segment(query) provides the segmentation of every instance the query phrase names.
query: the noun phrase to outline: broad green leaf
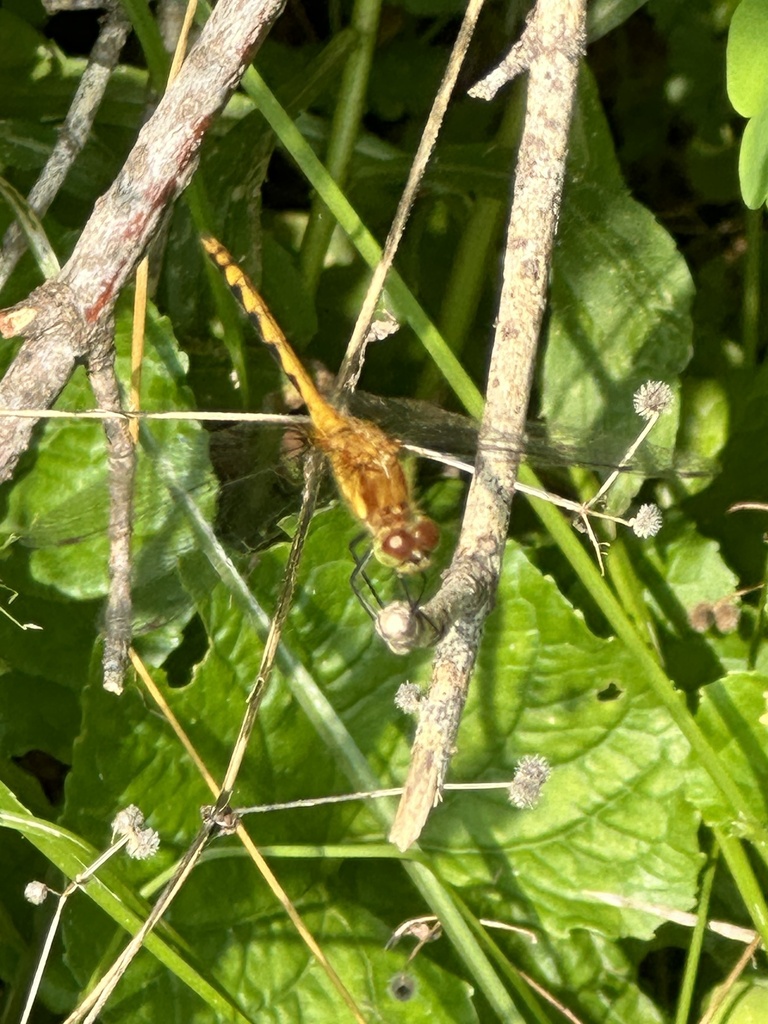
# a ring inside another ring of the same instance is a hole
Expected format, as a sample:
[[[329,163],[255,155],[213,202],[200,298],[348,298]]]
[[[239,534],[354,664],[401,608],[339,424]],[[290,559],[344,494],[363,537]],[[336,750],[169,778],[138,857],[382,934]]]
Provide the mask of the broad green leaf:
[[[632,409],[632,391],[646,380],[664,380],[671,384],[690,358],[692,285],[689,272],[669,236],[660,228],[648,211],[622,191],[613,191],[590,183],[570,184],[560,226],[552,292],[552,317],[545,354],[543,411],[551,424],[565,431],[580,431],[587,437],[596,427],[611,428],[631,438],[637,431],[638,420]]]
[[[706,627],[706,609],[712,616],[719,607],[727,605],[738,618],[742,613],[738,578],[728,566],[718,543],[704,537],[678,515],[668,521],[647,552],[647,560],[641,569],[646,587],[646,599],[658,626],[657,640],[663,645],[666,671],[684,692],[695,692],[701,686],[718,678],[726,671],[744,670],[750,658],[749,611],[740,625],[736,621],[733,630],[722,632],[714,625]]]
[[[729,30],[727,54],[727,84],[729,97],[735,109],[744,117],[754,117],[760,114],[768,104],[768,9],[762,0],[741,0],[733,14]]]
[[[765,514],[759,511],[728,511],[736,502],[768,502],[768,452],[763,442],[768,428],[768,374],[763,367],[755,371],[733,371],[723,378],[730,416],[728,441],[720,457],[721,471],[711,485],[686,503],[686,510],[704,533],[719,538],[725,557],[737,572],[744,586],[760,580],[765,558],[764,534],[766,526]]]
[[[5,672],[0,678],[0,749],[3,758],[21,757],[31,750],[44,751],[64,764],[71,759],[71,738],[76,735],[80,718],[76,694],[42,677],[26,677],[14,672]],[[28,700],[30,692],[34,693],[35,701]]]
[[[0,10],[0,118],[50,119],[65,116],[85,64],[82,58],[67,58],[56,46],[21,19],[6,10]]]
[[[758,977],[754,979],[739,980],[724,993],[721,990],[723,986],[716,988],[713,993],[723,997],[722,1002],[712,1019],[712,1024],[761,1024],[768,1013],[768,986],[763,978]]]
[[[29,572],[46,597],[53,591],[86,600],[102,598],[107,591],[108,525],[107,462],[103,429],[97,422],[56,420],[45,426],[31,467],[10,489],[2,532],[16,546],[30,547]],[[178,599],[179,588],[174,579],[177,557],[195,543],[184,516],[174,505],[148,459],[139,452],[136,480],[136,526],[133,538],[137,615],[144,618],[165,614]],[[196,491],[211,515],[214,496],[207,451],[207,434],[195,423],[159,422],[148,426],[181,486]],[[152,317],[148,325],[148,354],[144,365],[143,392],[147,406],[157,409],[189,409],[192,400],[183,383],[183,370],[166,321]],[[58,408],[81,409],[90,404],[86,380],[82,371],[75,375],[59,401]],[[117,323],[118,373],[126,378],[130,329],[128,316]]]
[[[656,546],[655,556],[649,560],[659,571],[665,583],[665,592],[674,596],[677,601],[683,620],[687,620],[695,606],[702,602],[715,602],[735,594],[738,586],[738,578],[725,563],[717,543],[698,534],[690,523],[679,522],[672,524],[660,534]],[[680,627],[679,618],[673,625]],[[660,607],[659,612],[665,614]]]
[[[580,79],[579,102],[571,136],[569,171],[557,241],[551,291],[551,314],[543,362],[541,410],[551,430],[587,442],[597,432],[630,444],[642,425],[632,408],[633,391],[647,380],[662,380],[672,385],[691,356],[691,304],[693,292],[690,274],[672,239],[645,208],[628,195],[621,181],[613,147],[591,77],[585,73]],[[673,447],[680,412],[674,407],[662,417],[652,436],[654,443]],[[638,483],[626,477],[613,492],[612,508],[625,508]]]
[[[569,132],[569,143],[567,159],[567,182],[587,180],[611,189],[622,189],[624,184],[614,145],[594,78],[586,66],[580,70],[575,105]],[[564,204],[569,203],[569,188],[566,187],[563,199]]]
[[[745,128],[739,159],[739,173],[744,201],[749,208],[757,209],[765,202],[768,191],[768,11],[762,0],[742,0],[734,13],[729,31],[727,57],[727,75],[728,95],[734,107],[741,115],[751,119]]]
[[[529,812],[512,811],[501,796],[448,795],[422,837],[441,879],[453,885],[479,914],[544,930],[553,941],[581,928],[612,936],[648,936],[656,922],[643,913],[606,907],[587,891],[599,889],[688,909],[699,865],[695,817],[679,795],[678,771],[686,746],[649,697],[620,644],[593,637],[557,590],[511,549],[497,611],[490,623],[452,769],[453,779],[507,778],[522,753],[544,753],[555,768],[540,805]],[[350,565],[344,533],[355,529],[343,508],[316,516],[285,644],[313,674],[356,746],[384,781],[402,775],[407,757],[409,730],[391,704],[398,682],[416,678],[418,659],[403,662],[383,652],[347,588]],[[181,849],[195,831],[196,805],[207,800],[203,787],[161,720],[136,699],[121,702],[118,714],[108,712],[115,699],[94,689],[67,796],[75,826],[89,836],[114,809],[142,793],[153,793],[152,822]],[[208,635],[208,648],[189,685],[169,694],[172,705],[217,778],[221,776],[258,664],[262,643],[202,565],[184,573]],[[238,805],[345,791],[345,752],[329,748],[299,708],[281,673],[274,676],[237,790]],[[310,891],[323,876],[337,890],[357,851],[385,838],[380,817],[370,807],[354,804],[245,819],[274,856],[305,843],[321,854],[323,843],[343,844],[343,858],[284,862],[279,875],[294,894]],[[247,949],[263,934],[253,916],[269,915],[272,941],[286,929],[265,895],[253,891],[252,870],[238,855],[227,868],[219,855],[209,883],[239,896],[227,904]],[[193,945],[195,927],[212,925],[204,908],[209,906],[223,935],[222,907],[200,896],[207,874],[191,882],[172,920]],[[250,582],[267,608],[281,579],[286,546],[264,554]],[[397,862],[364,860],[354,869],[363,889],[398,890]],[[303,984],[293,992],[306,1014],[318,995]],[[639,998],[629,970],[624,981],[629,1006]],[[597,971],[594,999],[609,981]],[[602,699],[612,686],[619,692],[614,700]],[[166,983],[158,978],[151,990],[166,991]],[[398,915],[408,917],[407,901]]]
[[[541,972],[548,990],[558,994],[571,1013],[581,1020],[599,1020],[605,1013],[606,1002],[610,1004],[610,1019],[613,1024],[661,1024],[667,1019],[644,993],[640,984],[638,964],[631,953],[631,944],[611,943],[592,932],[578,931],[571,934],[566,940],[548,939],[549,950],[545,953],[541,943],[534,945],[524,940],[516,942],[516,960],[525,970]]]
[[[555,768],[536,809],[515,812],[497,795],[448,792],[427,825],[418,862],[404,863],[385,839],[395,800],[246,816],[246,824],[368,1017],[384,1020],[517,1020],[488,995],[494,983],[513,994],[513,969],[528,973],[584,1024],[654,1024],[671,1018],[686,930],[646,911],[612,908],[592,893],[599,890],[677,909],[694,907],[700,855],[690,796],[702,801],[706,818],[738,832],[750,823],[732,822],[618,643],[600,635],[607,627],[556,550],[544,545],[524,503],[515,509],[513,530],[526,541],[534,569],[513,544],[474,680],[450,779],[508,779],[521,753],[544,753]],[[768,650],[758,634],[757,594],[745,595],[737,631],[693,633],[687,617],[695,602],[721,600],[764,576],[763,513],[725,514],[733,500],[768,498],[765,461],[768,400],[758,322],[756,348],[741,343],[761,285],[753,245],[734,209],[736,131],[723,94],[725,33],[734,4],[653,0],[624,24],[637,0],[599,0],[590,6],[589,32],[613,33],[588,52],[573,120],[559,246],[552,274],[551,338],[536,392],[552,430],[608,451],[635,435],[631,393],[644,376],[677,382],[693,337],[696,357],[679,382],[686,448],[709,458],[728,437],[721,478],[692,499],[673,481],[656,486],[666,525],[652,545],[625,544],[641,618],[644,600],[655,622],[644,625],[671,677],[698,717],[761,822],[765,817],[761,735]],[[70,854],[104,848],[116,809],[135,799],[162,833],[158,863],[115,862],[104,875],[117,899],[106,905],[78,892],[40,995],[44,1011],[60,1019],[125,942],[129,907],[144,913],[160,884],[199,826],[198,807],[211,798],[150,699],[130,689],[119,702],[96,684],[106,563],[103,446],[101,428],[77,424],[39,429],[39,456],[29,456],[0,518],[26,532],[0,552],[0,583],[19,592],[11,611],[44,630],[24,633],[0,615],[0,815],[18,814],[0,846],[0,988],[11,996],[25,987],[43,911],[21,904],[24,881],[76,863]],[[374,237],[383,240],[462,12],[453,0],[404,0],[385,17],[349,187],[335,194],[320,168],[348,41],[344,5],[290,24],[259,53],[259,64],[308,146],[302,150],[263,92],[257,95],[282,133],[275,160],[252,99],[238,92],[208,133],[201,156],[207,215],[236,254],[251,253],[291,338],[313,337],[311,355],[335,370],[369,274],[346,237],[324,266],[315,310],[294,270],[310,189],[316,189],[372,262],[371,239],[342,202],[349,199]],[[391,704],[400,682],[428,680],[429,651],[401,661],[382,648],[349,590],[349,543],[360,527],[338,503],[316,514],[278,661],[234,797],[239,805],[402,782],[415,725]],[[224,586],[143,454],[134,643],[154,669],[171,705],[218,779],[223,774],[259,663],[264,633],[285,569],[287,544],[263,545],[284,505],[258,475],[242,502],[226,484],[226,535],[248,538],[232,557],[247,579],[257,613],[245,614],[243,594]],[[346,1019],[346,1011],[233,837],[211,847],[169,915],[169,926],[132,966],[103,1015],[105,1020]],[[478,386],[485,377],[523,85],[517,82],[489,105],[456,94],[397,258],[398,271],[432,316],[455,309],[468,291],[462,363]],[[278,379],[261,346],[243,329],[237,389],[214,333],[195,229],[180,203],[166,239],[157,301],[191,360],[189,375],[164,320],[153,317],[151,334],[170,360],[150,355],[148,404],[162,409],[256,407]],[[53,145],[87,60],[64,51],[63,23],[17,0],[0,12],[0,159],[5,177],[25,195]],[[62,262],[146,117],[148,73],[123,63],[115,71],[90,137],[43,223]],[[762,32],[739,20],[765,11],[747,0],[733,19],[729,76],[752,109],[741,161],[750,203],[764,199]],[[407,332],[369,350],[368,386],[400,395],[419,386],[426,355]],[[153,432],[175,473],[213,502],[205,433],[171,426]],[[467,73],[476,78],[514,42],[516,9],[488,8]],[[384,953],[383,945],[397,924],[433,910],[444,913],[445,934],[407,964],[413,938]],[[459,481],[426,495],[446,537],[424,594],[431,594],[448,559]],[[709,937],[695,991],[709,992],[734,961],[726,939]],[[500,953],[487,967],[455,943],[458,906]],[[24,298],[39,278],[28,255],[4,292],[4,305]],[[724,871],[715,882],[712,916],[731,917],[735,902]],[[395,280],[398,302],[435,350],[438,341]],[[469,231],[489,200],[499,205],[497,233]],[[531,928],[536,939],[477,923],[479,917]],[[677,408],[651,441],[664,446],[675,438]],[[81,374],[68,394],[76,404],[92,401]],[[386,572],[375,572],[383,596],[400,596]],[[53,803],[70,763],[62,821]],[[559,595],[544,565],[587,618]],[[686,260],[697,287],[692,317]],[[758,959],[747,997],[766,973]],[[50,842],[32,851],[36,826]],[[750,1001],[739,990],[734,1016]]]
[[[751,800],[755,821],[764,821],[768,815],[768,808],[765,795],[768,790],[768,761],[766,757],[767,707],[768,676],[758,673],[734,672],[702,688],[697,720],[700,726],[727,766],[728,770]],[[685,766],[686,790],[702,810],[707,824],[720,826],[738,834],[749,824],[735,822],[722,804],[719,792],[706,775],[690,763]]]
[[[279,814],[247,819],[260,845],[271,845],[280,879],[305,911],[326,951],[360,999],[379,1005],[385,1018],[409,1020],[429,1006],[432,1020],[474,1019],[458,979],[436,976],[427,962],[417,975],[417,995],[400,1010],[386,986],[405,960],[382,951],[393,922],[377,926],[371,939],[372,918],[363,904],[344,909],[343,885],[334,881],[344,862],[323,857],[323,843],[344,842],[351,858],[361,837],[382,839],[381,822],[367,809],[352,805],[298,815]],[[205,962],[211,964],[215,980],[242,1005],[273,1005],[276,1019],[323,1019],[334,999],[316,967],[307,972],[307,953],[235,844],[214,850],[214,861],[197,871],[169,919]],[[386,771],[395,749],[403,763],[408,747],[391,700],[403,667],[393,656],[383,656],[368,621],[347,588],[351,563],[344,534],[354,535],[356,528],[343,508],[320,515],[311,535],[307,563],[284,642],[310,665],[332,702],[374,764]],[[168,857],[185,846],[197,828],[197,807],[211,798],[158,714],[149,713],[144,702],[130,693],[116,707],[115,700],[94,686],[87,693],[85,719],[67,794],[67,821],[87,835],[97,835],[115,808],[144,795],[145,810],[167,840],[156,861],[131,870],[131,877],[148,881],[168,865]],[[208,648],[189,685],[168,694],[171,704],[216,777],[221,777],[260,658],[260,639],[204,565],[190,563],[184,574],[208,634]],[[277,673],[263,707],[237,792],[238,804],[345,790],[337,758],[298,709],[284,678]],[[89,920],[70,933],[71,954],[84,978],[93,967],[93,952],[108,945],[111,926]],[[167,976],[137,964],[128,991],[139,991],[161,1012],[169,998],[187,999]],[[250,582],[258,594],[272,601],[282,576],[286,544],[264,554]],[[280,849],[299,849],[308,842],[306,859],[280,861]],[[242,970],[243,958],[254,957],[261,965],[258,974]],[[385,862],[385,874],[394,886],[400,868]],[[297,979],[288,992],[282,980],[287,969]],[[314,889],[324,879],[333,889],[325,895]],[[273,956],[286,941],[294,952]],[[312,910],[319,900],[326,909],[318,917]],[[223,907],[215,893],[231,892]],[[353,916],[339,931],[333,923]],[[371,977],[361,995],[359,985],[364,977]]]
[[[682,403],[684,412],[679,439],[681,447],[703,458],[716,461],[720,458],[727,443],[730,424],[730,412],[726,390],[721,382],[708,379],[683,380]],[[696,480],[685,481],[685,487],[689,494],[697,494],[706,484]]]
[[[686,909],[692,904],[699,865],[696,815],[680,794],[679,770],[687,746],[663,710],[655,706],[633,660],[617,641],[595,638],[553,585],[511,549],[507,557],[496,611],[489,621],[451,772],[453,779],[507,779],[522,754],[542,754],[554,768],[540,804],[529,812],[512,810],[501,795],[451,796],[434,814],[423,837],[425,845],[439,849],[443,876],[455,885],[486,892],[484,916],[504,917],[561,936],[579,927],[610,936],[650,935],[654,924],[645,915],[599,905],[585,890],[597,889]]]

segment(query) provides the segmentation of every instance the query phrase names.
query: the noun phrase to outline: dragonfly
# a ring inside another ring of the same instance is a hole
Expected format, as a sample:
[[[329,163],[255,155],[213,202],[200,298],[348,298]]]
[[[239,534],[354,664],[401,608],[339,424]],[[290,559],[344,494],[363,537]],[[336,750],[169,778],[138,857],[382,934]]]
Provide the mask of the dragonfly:
[[[471,473],[478,438],[476,422],[426,403],[354,393],[350,396],[351,417],[339,412],[321,395],[252,286],[220,244],[210,239],[209,247],[221,262],[237,297],[242,299],[290,376],[301,384],[305,399],[315,413],[315,435],[333,457],[340,491],[375,542],[367,551],[395,569],[405,584],[409,574],[422,575],[438,545],[438,526],[420,512],[398,458],[402,449]],[[198,504],[202,514],[216,523],[216,531],[239,552],[252,554],[279,536],[277,521],[291,501],[291,475],[278,432],[242,424],[212,433],[187,423],[154,425],[163,472],[158,474],[154,457],[139,459],[135,513],[136,595],[147,605],[146,620],[149,624],[163,617],[168,604],[157,581],[174,576],[182,557],[198,548],[181,507],[167,500],[163,486],[168,476]],[[31,473],[14,483],[0,527],[0,558],[7,559],[18,544],[32,550],[33,576],[41,583],[80,598],[97,600],[106,593],[107,495],[101,467],[104,452],[98,431],[88,429],[86,443],[78,432],[53,427]],[[523,436],[498,441],[540,467],[582,466],[609,472],[619,469],[642,478],[712,477],[715,465],[646,444],[629,458],[615,431],[596,437],[593,431],[586,445],[553,436],[542,423],[531,423]],[[61,471],[73,457],[88,471],[83,478]],[[364,560],[357,559],[351,582],[367,584]],[[306,417],[270,417],[271,421],[302,428]],[[201,414],[199,420],[238,421],[224,413]],[[156,374],[163,380],[164,358],[157,356]],[[173,419],[174,413],[147,413],[148,418]],[[374,590],[366,585],[361,590],[380,603]],[[353,435],[352,446],[334,444]]]
[[[406,474],[400,461],[402,445],[373,422],[348,415],[334,408],[322,395],[289,343],[255,287],[224,246],[212,236],[203,236],[202,243],[207,254],[223,272],[227,284],[257,329],[263,342],[270,347],[286,376],[296,388],[311,418],[311,440],[327,457],[340,494],[356,518],[365,526],[372,538],[372,554],[380,562],[405,576],[426,571],[441,535],[438,526],[418,509]],[[352,578],[364,569],[367,556],[359,563]]]

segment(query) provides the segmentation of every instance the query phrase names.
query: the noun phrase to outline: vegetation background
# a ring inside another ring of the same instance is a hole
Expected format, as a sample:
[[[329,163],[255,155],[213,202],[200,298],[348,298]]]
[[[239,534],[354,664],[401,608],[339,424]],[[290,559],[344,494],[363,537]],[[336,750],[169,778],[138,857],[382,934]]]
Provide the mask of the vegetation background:
[[[764,279],[761,213],[745,210],[737,176],[742,125],[726,93],[726,43],[735,1],[594,0],[532,412],[597,462],[616,460],[634,433],[631,394],[646,378],[667,380],[678,399],[659,436],[704,476],[669,473],[637,494],[664,507],[665,528],[653,542],[616,539],[607,558],[608,577],[648,657],[678,690],[674,721],[651,673],[599,609],[592,587],[518,499],[502,584],[485,636],[450,778],[505,781],[523,754],[546,755],[554,772],[536,809],[515,811],[499,793],[449,795],[430,820],[420,850],[402,859],[385,840],[392,807],[360,802],[246,818],[252,835],[350,991],[365,1021],[555,1021],[560,1013],[522,979],[520,971],[585,1024],[698,1020],[743,951],[736,941],[672,919],[681,910],[750,927],[765,920],[766,662],[762,589],[765,567],[763,512],[727,513],[735,500],[768,501],[766,331],[759,307]],[[5,1020],[17,1020],[50,912],[23,903],[24,885],[38,877],[57,887],[106,845],[116,811],[137,803],[162,837],[159,856],[142,864],[115,861],[66,908],[32,1019],[62,1020],[112,960],[197,829],[208,791],[167,724],[137,685],[119,700],[100,689],[100,615],[106,587],[106,471],[102,430],[96,423],[46,424],[2,499],[2,578],[16,618],[39,632],[0,617],[0,969]],[[315,203],[302,165],[247,91],[240,91],[207,137],[193,189],[176,204],[151,255],[153,283],[144,384],[145,408],[256,410],[276,401],[278,372],[202,257],[199,217],[253,273],[286,333],[306,359],[337,369],[370,272],[348,238]],[[239,806],[315,797],[403,781],[413,726],[392,704],[399,683],[429,680],[428,654],[397,658],[382,647],[347,584],[355,522],[332,500],[313,521],[281,661],[261,714],[237,792]],[[349,23],[370,25],[372,44],[359,130],[339,188],[377,239],[383,241],[464,9],[459,0],[404,0],[387,4],[334,2],[323,6],[290,3],[257,56],[257,68],[319,158],[349,119],[350,67],[361,43]],[[516,82],[489,104],[468,99],[465,90],[496,64],[524,27],[525,5],[488,1],[399,255],[397,268],[481,391],[499,291],[500,257],[524,104],[524,83]],[[331,1020],[349,1011],[233,837],[215,844],[191,878],[151,948],[133,964],[102,1016],[104,1020]],[[149,455],[142,455],[137,490],[135,643],[214,777],[222,775],[260,659],[263,635],[210,568],[179,508],[168,500]],[[289,468],[267,477],[281,442],[271,433],[210,433],[194,424],[154,426],[165,464],[191,489],[232,550],[258,605],[269,615],[282,579],[296,488]],[[0,7],[0,158],[4,180],[26,195],[56,140],[99,26],[93,12],[47,15],[35,0],[5,0]],[[154,100],[156,12],[125,1],[135,26],[89,139],[43,225],[63,264],[99,196],[114,178]],[[424,398],[458,412],[463,405],[412,331],[371,348],[362,384],[379,394]],[[431,592],[448,560],[465,484],[428,469],[418,479],[425,509],[443,524],[444,542],[426,586]],[[765,960],[763,954],[728,986],[719,1021],[761,1020],[768,1013]],[[406,962],[413,940],[383,949],[401,921],[438,912],[447,934]],[[34,258],[26,256],[1,294],[3,307],[23,299],[42,278]],[[117,322],[118,366],[127,380],[131,296],[123,296]],[[58,403],[68,410],[93,405],[80,370]],[[552,471],[547,482],[589,494],[590,476]],[[733,778],[741,801],[734,809],[711,780]]]

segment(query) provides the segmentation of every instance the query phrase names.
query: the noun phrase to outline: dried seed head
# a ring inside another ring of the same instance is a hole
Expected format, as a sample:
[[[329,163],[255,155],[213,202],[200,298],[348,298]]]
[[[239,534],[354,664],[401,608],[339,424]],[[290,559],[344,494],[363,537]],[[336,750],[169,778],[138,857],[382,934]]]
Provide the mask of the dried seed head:
[[[123,837],[143,827],[145,822],[143,814],[139,807],[135,805],[130,805],[118,813],[112,823],[112,831],[114,838]]]
[[[51,891],[45,883],[38,881],[34,881],[27,884],[24,891],[24,898],[30,903],[34,905],[41,905],[45,900],[50,891]]]
[[[663,413],[671,404],[673,397],[671,388],[665,383],[661,381],[647,381],[635,393],[633,397],[634,410],[641,418],[648,420]]]
[[[727,634],[735,631],[738,627],[741,615],[741,610],[737,600],[733,595],[714,602],[702,602],[696,605],[688,614],[689,623],[696,632],[702,633],[715,626],[720,633]]]
[[[694,608],[689,611],[688,616],[689,623],[692,629],[698,633],[704,633],[711,628],[715,621],[713,607],[711,602],[704,601],[697,604]]]
[[[160,845],[160,841],[159,834],[154,830],[148,827],[138,831],[131,837],[126,845],[126,851],[129,856],[134,859],[141,860],[148,859],[155,855]]]
[[[141,860],[150,858],[156,853],[160,842],[158,832],[148,827],[144,827],[145,820],[142,812],[137,806],[131,805],[118,813],[112,824],[113,835],[127,840],[125,846],[126,852],[131,858]]]
[[[643,539],[654,536],[660,531],[663,521],[660,509],[654,504],[644,504],[639,509],[634,518],[628,522],[635,535]]]
[[[727,634],[735,631],[738,627],[740,621],[741,613],[740,609],[737,603],[731,600],[726,600],[717,603],[713,608],[716,627],[720,633]]]
[[[547,759],[539,755],[529,755],[520,759],[516,766],[514,778],[508,790],[508,800],[515,806],[521,809],[532,808],[538,803],[543,785],[551,775],[551,767]]]

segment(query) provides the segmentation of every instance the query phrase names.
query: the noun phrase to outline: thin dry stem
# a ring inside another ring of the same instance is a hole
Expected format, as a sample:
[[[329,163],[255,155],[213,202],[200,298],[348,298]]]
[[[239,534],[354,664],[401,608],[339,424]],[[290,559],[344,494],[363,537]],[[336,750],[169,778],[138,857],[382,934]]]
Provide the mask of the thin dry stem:
[[[238,776],[260,705],[265,695],[285,623],[292,603],[300,560],[315,505],[321,477],[321,460],[319,452],[313,450],[305,464],[305,484],[300,515],[292,543],[277,606],[271,622],[257,677],[249,696],[247,710],[225,776],[217,802],[218,810],[228,804]]]
[[[53,420],[85,420],[138,422],[147,421],[211,422],[228,423],[256,423],[262,425],[289,426],[306,426],[311,422],[309,417],[284,414],[232,412],[228,411],[194,411],[176,410],[159,412],[99,409],[76,411],[35,408],[21,409],[0,409],[0,418],[19,418]]]
[[[94,46],[57,140],[40,176],[27,197],[31,208],[40,218],[46,213],[61,188],[72,165],[88,139],[97,112],[113,69],[116,65],[131,26],[118,4],[113,3],[101,23],[99,36]],[[13,222],[4,235],[0,264],[0,289],[6,283],[19,259],[26,249],[26,240],[19,225]]]
[[[392,222],[380,260],[372,276],[338,375],[337,387],[348,391],[354,389],[361,373],[366,342],[374,313],[388,273],[392,265],[430,157],[436,143],[459,72],[467,52],[484,0],[469,0],[466,11],[442,80],[437,92],[423,133],[412,163],[409,175]]]
[[[256,867],[287,914],[310,951],[317,959],[357,1020],[363,1021],[354,1001],[301,917],[295,906],[271,870],[243,825],[238,821],[236,833]],[[131,650],[131,661],[145,686],[167,720],[198,770],[215,799],[220,797],[220,789],[211,773],[197,752],[182,726],[171,710],[143,662],[135,652]],[[234,814],[239,817],[239,811]]]
[[[103,684],[106,689],[119,694],[122,690],[132,633],[132,563],[131,540],[133,521],[133,490],[136,460],[125,453],[122,459],[113,458],[110,473],[110,584],[105,616],[105,642],[103,660]],[[132,332],[129,408],[137,412],[141,405],[141,384],[145,345],[145,334],[149,276],[149,260],[145,254],[136,268]],[[168,80],[169,86],[176,79],[186,54],[189,32],[197,0],[189,0],[185,18],[176,46]],[[129,424],[128,432],[134,450],[139,440],[139,421],[134,419]],[[110,405],[115,408],[120,406],[117,390]]]
[[[238,816],[287,810],[312,808],[341,803],[388,798],[402,795],[404,787],[392,787],[312,798],[304,798],[274,804],[254,806],[234,809],[234,813]],[[455,792],[470,792],[500,790],[510,790],[511,781],[482,783],[447,783],[443,790]]]
[[[136,268],[131,347],[131,371],[129,395],[129,410],[137,413],[141,408],[141,390],[142,372],[145,348],[145,334],[148,294],[149,264],[146,255]],[[130,424],[130,433],[134,446],[139,442],[139,427],[138,420],[133,419]]]
[[[754,957],[761,944],[761,938],[757,935],[751,944],[745,949],[736,964],[730,972],[728,976],[713,995],[711,1002],[706,1012],[702,1017],[699,1024],[711,1024],[723,1004],[741,975]]]
[[[437,648],[429,696],[422,707],[404,793],[389,837],[403,851],[417,840],[432,808],[438,800],[453,750],[484,620],[492,604],[500,572],[519,455],[482,447],[484,437],[521,436],[524,427],[538,338],[546,301],[547,283],[564,176],[570,120],[575,94],[579,60],[585,45],[585,0],[540,0],[519,45],[528,56],[529,79],[526,117],[520,149],[506,248],[501,303],[488,380],[487,399],[475,475],[471,484],[460,540],[443,588],[454,622]]]

